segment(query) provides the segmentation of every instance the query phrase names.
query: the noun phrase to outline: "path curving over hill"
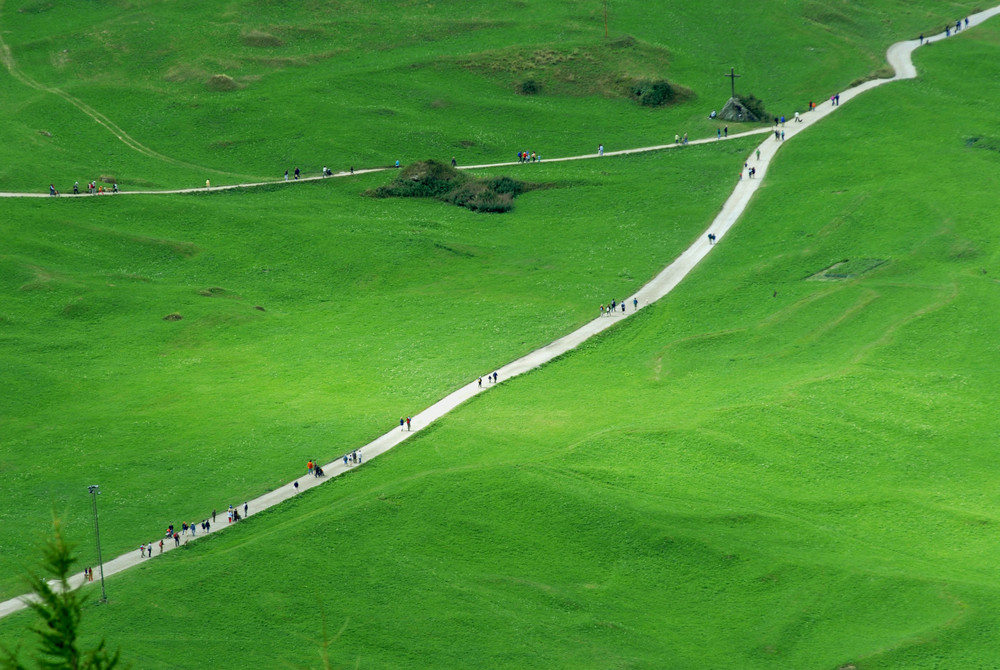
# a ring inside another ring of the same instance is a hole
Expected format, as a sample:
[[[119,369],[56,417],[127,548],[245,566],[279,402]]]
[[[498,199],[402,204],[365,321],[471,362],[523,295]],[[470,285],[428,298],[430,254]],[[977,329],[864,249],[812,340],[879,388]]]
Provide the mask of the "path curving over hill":
[[[734,190],[705,233],[668,266],[635,294],[640,309],[652,304],[669,293],[714,247],[706,237],[710,232],[720,241],[737,221],[760,184],[773,158],[784,142],[774,138],[772,130],[765,129],[739,135],[768,132],[768,139],[758,146],[759,158],[751,158],[759,176],[755,179],[743,178],[742,172]],[[597,318],[565,336],[498,369],[499,377],[505,380],[535,369],[574,348],[638,311],[633,309],[626,312]],[[413,416],[413,431],[391,430],[360,449],[366,461],[387,451],[489,387],[473,381]],[[355,467],[339,461],[322,466],[327,476],[323,478],[308,476],[286,483],[248,503],[251,515],[275,505]],[[914,78],[916,74],[910,55],[922,42],[911,40],[891,45],[886,56],[896,73],[894,78],[871,80],[840,93],[840,103],[848,102],[861,93],[891,81]],[[800,123],[791,122],[785,128],[785,142],[837,110],[830,100],[803,115]],[[150,560],[139,556],[136,550],[104,563],[104,576],[112,575]],[[0,602],[0,618],[26,607],[24,596]],[[969,17],[970,28],[1000,13],[999,5]],[[604,153],[604,157],[669,148],[674,144]],[[595,154],[553,160],[604,159]],[[83,585],[83,574],[76,574],[70,581],[72,587]],[[511,165],[516,163],[498,163],[470,167],[466,169]],[[923,39],[923,44],[946,38],[942,34]],[[249,184],[212,188],[218,190],[254,186]],[[210,533],[219,532],[229,526],[220,523]],[[694,144],[719,141],[714,138],[690,142]],[[203,191],[207,189],[187,189],[168,193]],[[173,549],[172,543],[163,547],[165,552]],[[358,172],[371,172],[389,168],[377,168]],[[197,538],[185,537],[185,543]],[[16,197],[29,194],[10,194]],[[147,543],[150,538],[139,538]]]

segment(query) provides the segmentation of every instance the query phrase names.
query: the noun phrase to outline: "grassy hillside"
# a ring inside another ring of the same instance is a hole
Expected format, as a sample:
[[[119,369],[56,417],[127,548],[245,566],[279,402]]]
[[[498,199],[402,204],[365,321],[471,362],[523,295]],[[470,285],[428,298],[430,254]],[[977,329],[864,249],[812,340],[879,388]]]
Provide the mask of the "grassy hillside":
[[[555,187],[522,195],[508,215],[482,215],[431,200],[384,200],[360,196],[366,186],[388,182],[392,174],[235,192],[153,198],[140,196],[5,202],[10,218],[0,222],[0,236],[8,242],[0,261],[0,281],[7,298],[0,310],[6,392],[0,410],[0,481],[9,495],[0,512],[6,523],[0,554],[0,593],[17,593],[17,561],[24,558],[53,509],[68,514],[70,534],[90,536],[85,486],[98,481],[103,487],[103,538],[111,553],[129,549],[138,535],[159,534],[168,523],[193,519],[297,476],[309,459],[332,460],[374,438],[467,381],[550,341],[597,314],[599,304],[628,295],[699,235],[732,185],[733,168],[750,152],[749,141],[562,165],[536,164],[509,171]]]
[[[316,647],[325,623],[335,667],[902,668],[987,668],[994,662],[999,594],[992,578],[997,549],[995,407],[999,393],[994,330],[999,249],[989,226],[997,180],[996,122],[984,97],[1000,43],[1000,26],[992,25],[920,52],[921,79],[871,91],[786,147],[744,221],[671,297],[575,353],[479,398],[391,454],[279,509],[113,580],[112,606],[90,609],[87,620],[145,668],[317,664]],[[5,640],[23,623],[15,619],[0,623]]]
[[[10,48],[12,76],[0,75],[0,108],[6,120],[0,132],[0,189],[44,191],[51,181],[67,192],[75,180],[116,179],[124,188],[193,186],[278,176],[297,166],[314,175],[326,164],[340,169],[455,156],[464,164],[510,158],[523,148],[547,156],[591,153],[600,142],[610,149],[659,143],[679,132],[703,137],[716,131],[706,116],[729,98],[728,68],[738,68],[740,90],[757,94],[775,114],[789,114],[884,66],[884,49],[893,41],[939,28],[976,7],[972,1],[884,0],[848,5],[839,0],[763,1],[749,11],[740,3],[674,3],[665,9],[634,0],[610,3],[606,37],[601,3],[381,2],[213,2],[138,0],[107,2],[85,8],[45,0],[7,1],[0,8],[2,38]],[[665,78],[687,92],[685,104],[653,109],[641,107],[624,95],[633,82]],[[518,95],[519,85],[530,79],[539,85],[538,95]],[[127,134],[131,147],[114,136]]]

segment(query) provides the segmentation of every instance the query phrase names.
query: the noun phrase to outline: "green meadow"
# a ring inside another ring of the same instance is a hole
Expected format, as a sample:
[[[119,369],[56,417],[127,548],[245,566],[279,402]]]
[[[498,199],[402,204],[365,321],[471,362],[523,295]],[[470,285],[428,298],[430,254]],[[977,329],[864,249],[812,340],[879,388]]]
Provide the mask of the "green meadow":
[[[87,637],[105,636],[137,668],[318,667],[324,638],[333,668],[982,668],[995,664],[1000,593],[992,580],[997,550],[996,353],[997,246],[991,227],[1000,142],[988,64],[997,60],[1000,22],[916,53],[919,78],[869,91],[783,148],[745,217],[670,296],[554,363],[482,395],[383,457],[245,523],[108,580],[110,604],[86,609]],[[750,139],[625,157],[488,170],[550,186],[518,197],[511,214],[481,215],[433,201],[362,198],[391,173],[224,193],[1,202],[0,333],[5,386],[0,413],[0,594],[13,595],[54,510],[66,519],[85,563],[91,563],[88,483],[100,483],[105,557],[296,476],[309,458],[331,459],[370,440],[449,391],[595,317],[598,303],[627,297],[705,230],[757,140]],[[653,142],[684,128],[696,136],[714,133],[702,110],[734,57],[768,104],[799,109],[881,66],[885,45],[970,10],[968,3],[876,3],[847,12],[841,3],[775,3],[733,22],[694,4],[653,15],[642,5],[609,6],[615,49],[634,50],[636,77],[653,64],[695,96],[674,108],[647,110],[614,93],[619,58],[605,57],[601,9],[575,4],[510,7],[400,4],[377,16],[363,5],[229,5],[210,22],[196,4],[121,3],[52,23],[58,4],[3,5],[0,24],[23,73],[116,113],[116,122],[165,157],[238,175],[277,175],[304,150],[332,156],[336,143],[295,117],[320,118],[320,103],[302,85],[358,92],[324,105],[358,166],[465,151],[463,161],[504,159],[522,148],[573,154]],[[568,45],[590,56],[608,90],[572,90],[566,69],[530,71],[544,85],[539,96],[516,96],[518,54]],[[12,140],[2,190],[36,188],[18,160],[85,168],[87,135],[56,138],[45,147]],[[203,172],[119,147],[113,151],[157,188],[205,178]],[[120,95],[158,90],[143,113],[182,99],[185,86],[192,106],[159,138]],[[65,105],[4,76],[4,106],[23,105],[6,132]],[[71,57],[60,67],[50,54],[71,36],[130,79],[94,76]],[[222,108],[222,95],[259,101],[265,90],[280,102],[260,129]],[[242,89],[208,94],[200,78],[224,64]],[[177,34],[201,17],[206,29],[189,41],[147,28],[177,12]],[[0,619],[0,642],[21,640],[30,615]],[[204,142],[230,133],[262,140],[226,148],[233,161]],[[174,83],[162,74],[184,60],[200,74]],[[199,133],[199,120],[214,117],[232,126]],[[211,50],[229,35],[247,50]],[[264,64],[265,49],[299,61]],[[449,109],[462,120],[451,126],[433,117]],[[359,37],[379,25],[382,47]],[[362,102],[393,113],[357,114]]]
[[[7,388],[3,450],[8,494],[22,502],[3,510],[13,516],[3,544],[1,591],[17,594],[17,561],[29,554],[54,509],[78,522],[69,529],[89,537],[89,507],[77,505],[90,482],[103,484],[104,544],[115,553],[162,534],[168,524],[203,519],[213,509],[254,497],[299,475],[310,458],[325,463],[364,444],[456,388],[550,341],[598,314],[598,305],[628,296],[701,233],[732,186],[732,170],[751,150],[747,140],[696,151],[679,150],[637,155],[608,165],[586,162],[522,166],[521,172],[556,187],[522,195],[507,215],[482,215],[435,201],[362,198],[363,185],[387,181],[379,175],[215,194],[6,201],[12,216],[0,229],[10,244],[4,263],[4,349],[19,352],[5,361]],[[675,203],[666,215],[663,200]]]
[[[339,170],[454,156],[464,165],[512,159],[522,149],[548,157],[592,153],[601,142],[610,150],[661,143],[687,131],[693,138],[716,133],[706,116],[729,98],[729,67],[739,68],[739,88],[764,100],[775,115],[793,113],[884,67],[884,51],[892,42],[940,27],[977,6],[969,1],[889,0],[849,5],[839,0],[708,4],[679,2],[663,8],[636,1],[608,3],[608,38],[601,3],[464,2],[222,2],[117,0],[79,7],[47,0],[7,1],[0,8],[1,37],[11,50],[14,75],[0,80],[0,109],[6,120],[0,134],[5,159],[0,169],[3,188],[46,192],[49,182],[68,193],[74,181],[115,180],[125,189],[191,187],[280,177],[286,169],[318,174],[324,164]],[[640,107],[623,94],[632,82],[666,79],[685,93],[686,104],[654,109]],[[87,113],[127,134],[139,149],[129,148]],[[538,95],[517,95],[518,86],[529,79],[541,87]]]

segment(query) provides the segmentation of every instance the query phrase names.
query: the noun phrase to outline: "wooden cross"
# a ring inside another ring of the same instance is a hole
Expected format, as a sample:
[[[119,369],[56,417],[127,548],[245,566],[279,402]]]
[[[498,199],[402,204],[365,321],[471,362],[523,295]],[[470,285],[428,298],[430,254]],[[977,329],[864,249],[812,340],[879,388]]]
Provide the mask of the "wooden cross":
[[[732,93],[731,97],[735,98],[735,79],[742,75],[735,75],[735,69],[731,67],[731,73],[723,76],[730,78],[731,80]]]

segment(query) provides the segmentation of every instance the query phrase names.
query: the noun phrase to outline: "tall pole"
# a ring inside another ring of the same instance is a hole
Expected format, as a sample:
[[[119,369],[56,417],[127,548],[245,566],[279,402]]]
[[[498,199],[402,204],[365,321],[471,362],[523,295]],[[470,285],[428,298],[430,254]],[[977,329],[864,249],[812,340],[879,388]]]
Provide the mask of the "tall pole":
[[[735,69],[731,67],[731,71],[729,75],[723,75],[731,79],[731,97],[735,98],[735,78],[741,77],[741,75],[735,75]]]
[[[87,488],[92,496],[93,508],[95,527],[95,534],[101,584],[102,594],[100,602],[107,602],[103,569],[99,531],[98,515],[96,497],[100,492],[98,485],[92,485]]]

